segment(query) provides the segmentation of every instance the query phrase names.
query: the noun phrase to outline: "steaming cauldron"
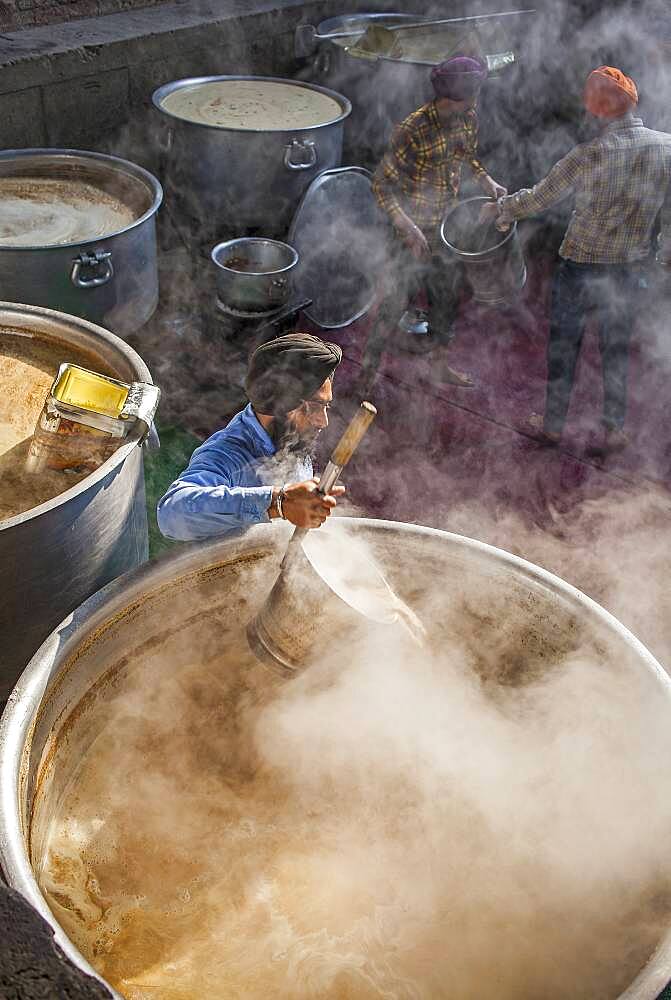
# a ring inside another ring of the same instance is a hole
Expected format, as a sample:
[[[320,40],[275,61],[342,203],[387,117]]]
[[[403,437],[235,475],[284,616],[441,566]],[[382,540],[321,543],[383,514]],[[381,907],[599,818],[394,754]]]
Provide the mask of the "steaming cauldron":
[[[193,690],[199,711],[192,737],[228,725],[245,741],[227,699],[250,678],[211,665],[211,656],[231,645],[259,607],[274,578],[290,532],[286,525],[267,525],[252,530],[242,539],[194,546],[139,569],[90,598],[46,640],[19,681],[0,724],[0,856],[5,875],[54,926],[57,940],[77,965],[91,970],[58,921],[64,922],[63,897],[53,892],[49,907],[37,881],[44,880],[47,844],[63,801],[77,774],[77,795],[85,794],[81,767],[107,743],[115,761],[127,743],[129,718],[144,718],[131,695],[123,729],[104,730],[120,694],[146,684],[150,706],[172,682],[177,690],[194,683],[184,668],[187,656],[209,666]],[[329,526],[344,553],[348,531],[370,545],[393,587],[425,619],[436,649],[452,641],[462,650],[461,667],[446,679],[446,698],[457,697],[460,670],[468,692],[484,694],[489,721],[496,729],[512,702],[520,706],[515,739],[522,739],[537,693],[570,673],[575,656],[595,662],[595,696],[589,710],[599,722],[579,755],[572,788],[577,792],[597,742],[604,739],[613,750],[642,730],[646,741],[668,726],[671,684],[651,654],[616,620],[587,597],[542,569],[482,543],[436,530],[382,521],[340,518]],[[642,941],[634,938],[637,909],[625,919],[618,944],[589,925],[604,916],[598,880],[577,877],[570,887],[575,919],[567,919],[566,899],[549,899],[550,879],[530,883],[522,870],[506,902],[512,918],[520,896],[530,893],[548,925],[542,947],[556,947],[546,966],[555,991],[535,983],[534,996],[602,996],[596,985],[610,972],[604,996],[653,1000],[671,976],[670,893],[659,870]],[[208,891],[192,873],[198,858],[189,857],[190,877],[160,863],[161,840],[190,825],[202,848],[225,832],[223,819],[209,833],[173,800],[157,839],[152,838],[153,790],[145,785],[145,803],[138,813],[128,843],[150,839],[150,861],[163,888],[177,882],[178,897],[163,903],[180,917],[193,894]],[[318,713],[325,682],[321,674],[310,734],[322,744],[305,748],[314,764],[329,750],[321,730],[338,733],[334,743],[344,744],[348,729],[364,727],[373,702],[357,702],[353,718],[332,721]],[[214,762],[189,745],[195,769],[214,768],[210,776],[223,791],[243,759],[237,744],[220,745]],[[77,868],[75,845],[85,836],[94,836],[100,850],[109,834],[95,798],[88,823],[60,829],[73,838],[68,869]],[[134,949],[129,977],[149,982],[153,971],[139,960],[137,947],[159,941],[132,923],[146,904],[138,893],[129,916]],[[111,913],[114,887],[111,867],[103,867],[100,886],[88,880],[83,920],[100,918],[99,897]],[[641,811],[647,824],[657,815],[656,787],[667,765],[650,760],[652,785],[641,788]],[[522,971],[531,973],[540,941],[533,939],[536,913],[529,934],[510,938]],[[569,755],[580,733],[574,722],[585,705],[575,699],[558,738]],[[493,977],[502,958],[495,939],[488,954],[476,956],[474,976]],[[599,714],[599,698],[613,684],[625,686],[619,715]],[[606,865],[606,883],[619,879],[629,887],[643,877],[633,852],[630,872]],[[500,861],[509,868],[529,833],[521,819]],[[480,752],[477,728],[467,734],[470,750],[462,759],[449,759],[444,781]],[[551,831],[565,812],[569,827],[575,814],[572,802],[546,801]],[[495,829],[481,859],[488,879],[497,872],[499,847]],[[270,689],[278,697],[289,687],[256,665],[256,691]],[[328,859],[331,867],[352,862],[351,885],[368,874],[348,851]],[[127,773],[111,774],[108,792],[118,800],[131,785]],[[377,934],[394,939],[396,920],[381,909],[376,918]],[[383,683],[368,695],[393,714],[393,690]],[[179,737],[180,717],[165,719],[167,743],[157,743],[159,755]],[[253,904],[261,913],[271,891],[263,878],[253,883]],[[249,819],[237,832],[240,853],[260,834]],[[283,835],[283,799],[273,785],[272,822]],[[452,841],[454,879],[462,869],[460,853],[469,840],[467,834]],[[296,864],[285,869],[288,883],[300,888],[310,872]],[[182,940],[180,952],[172,955],[171,988],[181,987],[176,967],[192,942]],[[473,903],[471,933],[490,902],[486,895]],[[383,768],[378,780],[392,800],[399,786]],[[132,883],[138,874],[121,849],[122,879]],[[468,831],[477,829],[477,801],[468,808]],[[282,966],[288,956],[277,943],[271,965]],[[233,879],[245,874],[241,854],[230,867]],[[437,847],[419,830],[420,849],[430,854]],[[243,943],[239,953],[256,967],[258,955]],[[95,961],[106,969],[109,956],[100,941]],[[334,877],[327,889],[336,896],[349,889]],[[128,933],[128,925],[117,919],[114,941]],[[531,799],[543,799],[542,783],[529,790]],[[459,997],[483,995],[483,982]],[[307,683],[301,697],[309,695],[310,670],[296,683]],[[660,839],[660,859],[668,854],[668,836]],[[341,665],[344,671],[353,652],[344,646]],[[561,949],[565,934],[572,935],[568,953]],[[245,788],[254,777],[253,770],[241,775]],[[504,761],[488,760],[497,776]],[[392,827],[403,822],[403,814],[395,812]],[[244,896],[244,881],[238,888],[238,904]],[[435,929],[443,951],[447,939]],[[454,968],[457,975],[460,955],[454,951]],[[505,918],[494,929],[505,933]],[[312,974],[319,975],[319,953]]]
[[[45,471],[31,475],[23,472],[35,425],[49,388],[61,364],[67,361],[126,382],[151,381],[151,376],[138,354],[110,332],[85,320],[40,307],[0,302],[0,561],[5,577],[0,612],[0,699],[4,700],[35,650],[62,618],[110,580],[143,562],[148,557],[148,537],[141,442],[143,433],[139,423],[108,460],[89,475]]]

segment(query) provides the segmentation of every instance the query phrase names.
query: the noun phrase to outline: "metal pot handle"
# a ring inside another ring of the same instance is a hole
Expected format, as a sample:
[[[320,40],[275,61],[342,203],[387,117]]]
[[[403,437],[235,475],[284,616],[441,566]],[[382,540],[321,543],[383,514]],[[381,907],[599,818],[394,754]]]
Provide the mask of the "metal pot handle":
[[[273,279],[268,290],[268,296],[271,301],[274,301],[283,298],[287,285],[287,278],[280,278],[278,279]]]
[[[292,139],[285,148],[284,163],[287,168],[294,171],[310,169],[317,163],[317,150],[314,141],[310,140],[302,140]],[[294,162],[292,155],[296,149],[308,154],[305,162]]]
[[[97,251],[92,254],[83,252],[73,259],[70,276],[72,284],[79,288],[93,288],[106,284],[114,275],[111,251]],[[93,272],[91,277],[82,277],[81,272],[83,267]]]
[[[330,50],[325,47],[319,49],[315,58],[314,64],[316,72],[321,75],[324,76],[329,73],[331,66],[331,54]]]

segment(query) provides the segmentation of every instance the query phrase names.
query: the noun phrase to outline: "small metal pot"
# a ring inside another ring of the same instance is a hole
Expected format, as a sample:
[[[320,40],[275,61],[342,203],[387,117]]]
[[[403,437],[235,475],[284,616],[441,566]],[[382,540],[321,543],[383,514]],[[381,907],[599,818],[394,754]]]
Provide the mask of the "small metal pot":
[[[505,234],[479,223],[478,218],[482,205],[490,200],[484,197],[475,197],[460,202],[448,213],[441,226],[441,239],[451,259],[462,263],[476,301],[493,305],[501,304],[515,298],[525,285],[527,273],[524,257],[517,234],[517,222],[513,223]]]
[[[299,256],[296,250],[284,242],[261,238],[239,238],[217,244],[210,254],[216,268],[217,297],[224,306],[245,312],[269,312],[277,309],[288,302],[292,289],[292,273],[298,262]]]

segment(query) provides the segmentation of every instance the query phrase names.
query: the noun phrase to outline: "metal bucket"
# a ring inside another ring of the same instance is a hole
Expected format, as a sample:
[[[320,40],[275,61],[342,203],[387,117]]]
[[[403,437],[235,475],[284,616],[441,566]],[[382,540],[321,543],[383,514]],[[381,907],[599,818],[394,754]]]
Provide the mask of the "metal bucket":
[[[77,318],[41,308],[0,302],[0,445],[0,536],[0,564],[8,582],[0,606],[0,700],[4,700],[34,651],[63,617],[105,584],[148,558],[148,536],[141,442],[145,430],[139,424],[103,464],[84,478],[61,472],[28,473],[24,471],[30,442],[48,390],[62,362],[72,362],[125,382],[151,382],[150,372],[135,351],[108,331]]]
[[[243,312],[269,312],[279,308],[288,302],[292,291],[292,273],[299,260],[297,251],[288,244],[280,241],[260,238],[239,238],[217,244],[211,252],[211,258],[216,267],[216,283],[219,302],[228,307]]]
[[[137,165],[114,156],[66,149],[24,149],[0,151],[0,178],[20,178],[83,183],[114,197],[132,213],[133,221],[102,237],[63,244],[26,246],[0,245],[0,295],[2,299],[56,309],[104,326],[122,336],[133,333],[151,317],[158,303],[158,275],[156,233],[156,217],[163,195],[161,186],[154,176]]]
[[[491,200],[484,197],[475,197],[460,202],[448,213],[441,226],[441,237],[450,257],[462,263],[476,301],[492,305],[502,304],[515,298],[525,285],[527,274],[526,265],[517,233],[517,222],[513,223],[505,234],[498,231],[493,224],[479,225],[478,218],[481,206]]]
[[[50,635],[22,675],[0,723],[0,859],[7,881],[34,905],[54,929],[56,940],[73,961],[88,972],[92,969],[63,929],[40,887],[47,840],[65,793],[106,734],[114,748],[115,733],[109,730],[111,704],[134,680],[143,681],[150,699],[156,679],[181,686],[186,655],[201,666],[199,705],[211,692],[218,708],[203,717],[202,728],[216,727],[229,708],[221,693],[245,684],[249,665],[228,660],[213,673],[212,662],[256,614],[274,581],[289,537],[288,525],[261,525],[239,539],[187,547],[142,567],[92,597]],[[671,711],[671,683],[657,662],[626,628],[586,596],[548,572],[490,546],[446,532],[392,522],[339,517],[335,523],[371,547],[392,587],[426,619],[430,611],[434,644],[457,636],[475,685],[492,685],[504,704],[520,698],[519,735],[529,722],[527,695],[570,665],[577,650],[601,665],[597,699],[615,677],[633,694],[623,701],[625,731],[637,733],[646,718],[666,732]],[[671,977],[671,939],[668,901],[662,891],[652,899],[651,939],[645,946],[609,947],[589,933],[589,922],[601,911],[594,901],[595,884],[575,876],[567,896],[574,901],[574,919],[559,926],[563,910],[546,909],[545,934],[531,945],[556,948],[558,932],[568,924],[591,972],[602,976],[616,967],[619,985],[607,994],[625,1000],[654,1000]],[[149,836],[146,842],[164,887],[174,893],[176,913],[181,913],[187,886],[168,868],[160,869],[161,836]],[[491,834],[506,867],[522,849],[532,847],[522,826],[500,846],[496,830]],[[548,968],[564,983],[563,996],[575,996],[575,953],[566,967],[561,950]],[[641,823],[656,803],[654,790],[661,763],[650,758],[649,784],[641,788]],[[525,880],[521,871],[514,899],[527,893],[541,905],[549,888]],[[222,749],[217,772],[224,783],[235,766],[236,754]],[[194,819],[168,796],[171,828]],[[616,748],[625,733],[610,716],[602,719]],[[221,835],[224,811],[215,830],[195,830],[204,845]],[[265,684],[286,693],[287,685],[259,666]],[[91,831],[103,830],[98,799],[91,804]],[[530,945],[522,934],[518,974],[524,976]],[[398,949],[392,913],[379,927],[379,935],[389,934]],[[367,695],[384,707],[389,692],[371,686]],[[128,775],[110,775],[118,802]],[[612,873],[637,882],[638,854],[631,871]],[[482,977],[482,954],[474,955],[474,982]],[[345,638],[333,652],[346,660],[351,651]],[[448,842],[458,869],[461,838]],[[275,801],[277,829],[283,833],[282,801]],[[470,911],[472,920],[494,900],[483,899]],[[135,842],[143,837],[143,814],[136,816]],[[654,714],[642,715],[643,694],[655,707]],[[564,736],[567,748],[574,746],[575,731],[569,725]],[[583,844],[582,864],[590,864],[591,843]],[[545,794],[540,781],[528,791],[535,799]],[[561,803],[547,801],[551,824]],[[366,728],[367,705],[361,702],[358,717]],[[429,855],[447,842],[427,841]],[[129,708],[140,725],[143,717],[133,701]],[[490,717],[497,719],[500,706],[494,697]],[[381,775],[392,795],[391,771]],[[444,776],[463,767],[456,758]],[[485,874],[494,862],[489,854],[483,861]],[[499,764],[488,757],[495,781]],[[130,938],[137,970],[137,940]],[[116,732],[116,742],[126,740],[127,730]],[[290,961],[278,950],[272,961]],[[565,802],[564,813],[570,819],[572,801]],[[583,758],[589,760],[590,744],[584,743]],[[256,836],[250,823],[243,836]],[[600,964],[592,951],[599,944]],[[631,934],[628,920],[621,933]],[[180,955],[190,943],[184,937]]]

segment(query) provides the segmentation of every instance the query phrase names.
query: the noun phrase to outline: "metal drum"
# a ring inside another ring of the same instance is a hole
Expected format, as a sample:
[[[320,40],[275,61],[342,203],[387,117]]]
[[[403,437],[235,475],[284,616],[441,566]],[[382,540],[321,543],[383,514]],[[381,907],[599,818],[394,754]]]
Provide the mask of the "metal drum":
[[[284,234],[292,213],[306,188],[321,171],[341,163],[344,121],[351,112],[351,104],[345,97],[329,89],[302,82],[269,77],[221,75],[178,80],[160,87],[153,95],[153,103],[161,114],[166,128],[166,175],[172,195],[185,215],[201,224],[201,231],[241,233],[255,228],[272,235]],[[245,84],[272,85],[291,89],[299,102],[307,92],[328,102],[324,115],[299,127],[285,127],[275,124],[262,128],[221,126],[187,118],[171,109],[171,100],[223,83],[228,85],[238,81]]]
[[[447,996],[482,995],[484,967],[502,997],[654,999],[671,976],[668,809],[664,748],[671,711],[671,682],[657,662],[623,625],[583,594],[546,571],[478,541],[414,525],[352,518],[330,520],[336,560],[345,558],[350,535],[367,545],[393,588],[421,616],[436,657],[448,646],[455,654],[427,665],[396,641],[368,664],[346,632],[295,680],[283,680],[249,657],[243,632],[273,585],[290,533],[287,525],[261,525],[240,538],[183,548],[128,575],[89,599],[50,635],[24,672],[0,723],[0,858],[7,881],[41,911],[68,957],[138,995],[206,996],[182,979],[187,965],[195,977],[229,945],[220,923],[240,921],[243,910],[261,933],[279,912],[279,934],[261,955],[246,936],[236,953],[254,980],[303,964],[312,908],[355,905],[356,921],[340,910],[342,947],[354,976],[373,945],[392,961],[402,960],[411,942],[398,926],[415,927],[385,863],[394,857],[410,898],[419,877],[421,902],[436,893],[438,865],[448,865],[444,905],[425,926],[437,960],[451,963],[437,990],[412,990],[419,995],[436,995],[467,964],[470,986]],[[317,835],[319,817],[309,809],[314,795],[331,796],[333,837],[362,821],[364,842],[318,852],[311,866],[300,863]],[[319,922],[306,973],[310,990],[282,988],[252,995],[310,996],[318,978],[322,995],[343,996],[339,984],[322,992],[327,934]],[[396,840],[406,823],[410,792],[421,803],[444,802],[436,826],[410,825],[407,851]],[[254,820],[253,782],[268,773],[266,825]],[[421,780],[431,730],[442,754],[436,780]],[[302,938],[296,954],[282,906],[294,892]],[[456,910],[467,918],[451,926],[451,947],[476,939],[478,946],[445,955],[444,923]],[[351,935],[371,911],[375,929],[358,957]],[[251,739],[244,713],[268,707],[277,711]],[[138,804],[123,838],[116,819],[132,791]],[[634,754],[641,760],[641,782],[619,783]],[[69,797],[82,805],[81,822],[66,821],[62,805]],[[275,838],[257,868],[249,860],[260,838]],[[390,819],[380,835],[365,840],[380,807]],[[46,854],[56,836],[65,862],[54,871]],[[303,755],[300,772],[281,756],[290,742]],[[373,897],[358,893],[385,858]],[[224,837],[232,844],[233,858],[227,865],[215,854]],[[171,920],[171,939],[151,929],[155,917]],[[98,761],[101,786],[92,796],[87,776]],[[567,759],[560,786],[553,786],[553,764]],[[434,976],[434,960],[413,966],[421,976]],[[199,950],[205,929],[216,934],[216,946]],[[379,996],[362,977],[356,996]],[[352,783],[349,796],[337,796],[341,774]],[[508,755],[497,753],[496,734],[504,730]],[[208,924],[202,908],[220,907],[218,920]],[[83,888],[77,897],[63,887],[70,876]],[[588,674],[592,685],[587,702],[580,685]],[[217,878],[234,892],[221,899]],[[191,721],[178,708],[188,695]],[[135,787],[125,766],[140,768]],[[172,863],[169,844],[185,856]],[[270,758],[256,759],[270,739]],[[601,768],[587,777],[596,753]],[[384,976],[385,960],[371,970]],[[613,794],[620,811],[613,823]],[[462,753],[452,752],[460,733]],[[499,877],[510,891],[497,892]]]
[[[480,208],[491,199],[476,197],[460,202],[448,213],[441,227],[441,237],[449,257],[462,263],[475,300],[490,305],[502,304],[517,297],[525,285],[527,273],[523,252],[517,235],[517,222],[513,223],[506,233],[499,232],[493,224],[481,225],[478,220]]]
[[[48,307],[101,324],[122,337],[135,332],[152,316],[158,301],[158,277],[156,235],[156,216],[162,200],[162,188],[154,176],[139,166],[114,156],[66,149],[23,149],[0,151],[0,233],[0,296],[5,300]],[[26,243],[19,214],[12,233],[8,206],[17,213],[22,205],[38,205],[32,218],[36,242]],[[98,234],[92,215],[106,205],[109,212]],[[55,209],[63,220],[62,233],[49,224]],[[47,235],[39,239],[41,222]]]
[[[151,382],[151,375],[140,357],[129,346],[108,331],[77,318],[41,308],[0,302],[0,563],[7,580],[0,606],[0,700],[6,699],[19,674],[42,641],[56,625],[83,600],[117,576],[137,566],[149,557],[141,442],[144,431],[139,424],[102,465],[89,475],[45,470],[38,473],[27,473],[25,466],[33,433],[49,388],[62,363],[69,362],[125,382]]]

